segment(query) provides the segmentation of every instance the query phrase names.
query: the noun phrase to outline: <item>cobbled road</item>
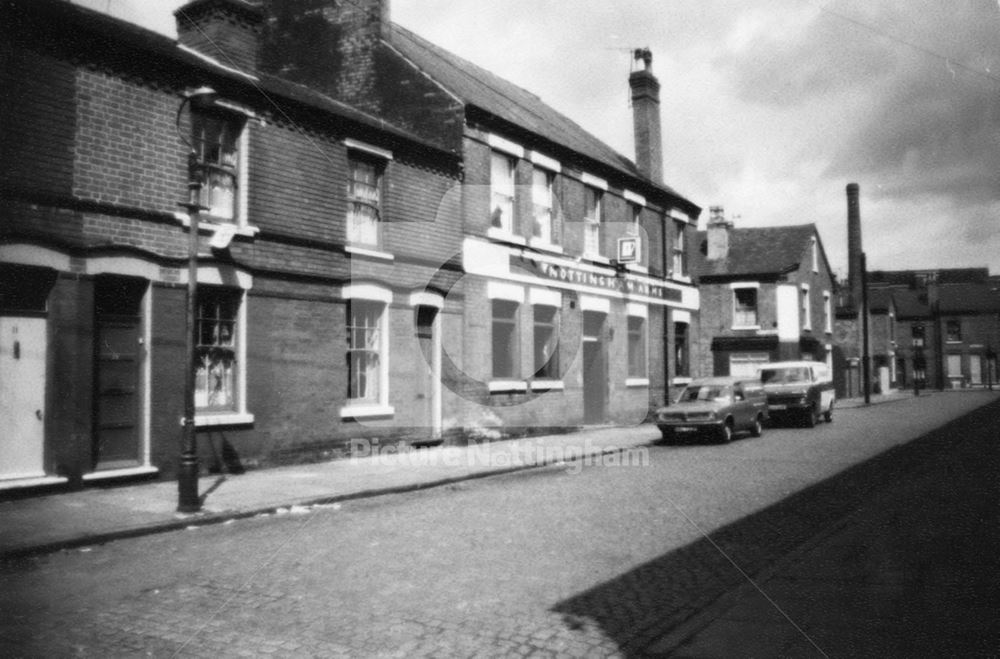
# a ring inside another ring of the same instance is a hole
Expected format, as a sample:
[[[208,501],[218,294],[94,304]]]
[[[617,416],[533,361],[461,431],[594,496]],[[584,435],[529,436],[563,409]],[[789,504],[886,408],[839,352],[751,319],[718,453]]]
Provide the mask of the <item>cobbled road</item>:
[[[846,515],[912,467],[908,448],[898,446],[996,398],[986,392],[935,395],[835,413],[835,422],[812,429],[770,427],[760,439],[742,438],[728,445],[657,446],[605,458],[605,464],[561,465],[403,495],[388,496],[130,540],[0,564],[0,656],[316,657],[359,656],[635,656],[696,613]]]

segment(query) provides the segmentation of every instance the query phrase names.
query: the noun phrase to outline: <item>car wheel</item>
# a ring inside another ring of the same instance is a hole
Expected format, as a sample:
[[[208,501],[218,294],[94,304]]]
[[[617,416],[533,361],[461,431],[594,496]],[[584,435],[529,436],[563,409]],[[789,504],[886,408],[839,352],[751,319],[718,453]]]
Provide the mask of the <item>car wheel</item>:
[[[807,428],[814,428],[816,425],[818,416],[815,406],[811,406],[805,413],[804,420]]]
[[[664,429],[661,431],[663,443],[668,444],[672,444],[676,443],[676,435],[672,429]]]
[[[733,435],[733,426],[731,420],[727,420],[724,424],[722,424],[718,432],[719,442],[724,444],[731,442]]]
[[[750,432],[752,437],[761,437],[763,430],[762,418],[759,414],[755,419],[751,427]]]
[[[833,407],[835,403],[831,402],[829,407],[824,413],[824,420],[828,423],[832,422],[833,418]]]

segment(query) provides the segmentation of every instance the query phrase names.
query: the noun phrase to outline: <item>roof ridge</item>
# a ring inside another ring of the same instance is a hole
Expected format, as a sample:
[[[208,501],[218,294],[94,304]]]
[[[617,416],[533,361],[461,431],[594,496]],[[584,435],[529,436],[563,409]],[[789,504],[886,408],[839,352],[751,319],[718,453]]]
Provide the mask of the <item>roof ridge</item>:
[[[489,70],[434,43],[393,21],[391,36],[399,36],[437,59],[442,65],[456,69],[462,74],[472,77],[491,92],[542,123],[554,123],[563,131],[577,134],[578,138],[592,142],[591,147],[604,152],[600,157],[582,150],[580,146],[554,140],[571,150],[615,168],[631,177],[642,180],[676,196],[684,198],[666,183],[650,180],[639,171],[634,161],[594,135],[587,129],[547,102],[539,95]],[[443,80],[435,80],[468,105],[482,107],[476,102]],[[542,108],[534,108],[524,102],[529,100]],[[390,36],[389,45],[395,45]],[[537,132],[528,127],[524,127],[531,132]],[[520,99],[515,96],[530,97]],[[481,109],[492,110],[488,106]]]

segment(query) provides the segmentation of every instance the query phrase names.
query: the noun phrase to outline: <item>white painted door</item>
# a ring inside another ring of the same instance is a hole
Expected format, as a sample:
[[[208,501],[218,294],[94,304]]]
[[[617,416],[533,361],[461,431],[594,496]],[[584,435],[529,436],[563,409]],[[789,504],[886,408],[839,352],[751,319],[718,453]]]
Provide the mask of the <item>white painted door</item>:
[[[44,476],[43,459],[45,406],[46,324],[45,318],[31,318],[0,316],[0,479],[28,478]]]

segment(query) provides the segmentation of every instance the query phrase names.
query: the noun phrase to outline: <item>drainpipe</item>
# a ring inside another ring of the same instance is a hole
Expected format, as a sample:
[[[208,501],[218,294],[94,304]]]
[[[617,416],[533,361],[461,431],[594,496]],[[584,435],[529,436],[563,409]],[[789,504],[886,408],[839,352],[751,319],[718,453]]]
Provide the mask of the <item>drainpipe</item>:
[[[867,276],[867,266],[866,255],[863,251],[860,256],[862,306],[863,350],[863,377],[864,401],[867,406],[871,401],[871,372],[869,326],[869,294]]]

